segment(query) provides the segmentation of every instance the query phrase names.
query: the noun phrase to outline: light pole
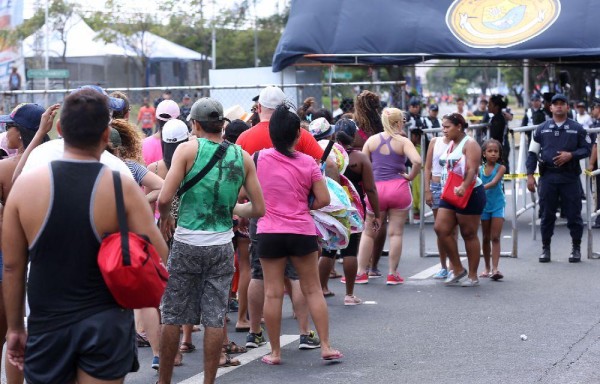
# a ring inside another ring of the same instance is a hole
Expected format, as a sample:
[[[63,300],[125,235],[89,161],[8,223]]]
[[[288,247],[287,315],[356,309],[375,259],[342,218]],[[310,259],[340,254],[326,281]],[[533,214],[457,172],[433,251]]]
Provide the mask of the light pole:
[[[46,70],[45,84],[44,105],[48,107],[48,93],[47,93],[49,86],[49,80],[47,76],[49,68],[49,41],[50,37],[49,26],[49,0],[46,0],[45,3],[45,34],[45,72]]]

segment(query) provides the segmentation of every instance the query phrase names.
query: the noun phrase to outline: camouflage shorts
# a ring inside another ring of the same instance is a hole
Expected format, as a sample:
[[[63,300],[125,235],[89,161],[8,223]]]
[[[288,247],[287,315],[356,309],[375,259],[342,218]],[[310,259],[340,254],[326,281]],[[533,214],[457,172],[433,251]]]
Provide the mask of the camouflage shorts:
[[[166,289],[162,299],[161,308],[162,323],[174,325],[191,324],[201,324],[207,327],[219,328],[225,326],[225,317],[228,309],[229,293],[234,271],[234,253],[232,243],[221,245],[201,247],[174,241],[167,265],[170,275]]]

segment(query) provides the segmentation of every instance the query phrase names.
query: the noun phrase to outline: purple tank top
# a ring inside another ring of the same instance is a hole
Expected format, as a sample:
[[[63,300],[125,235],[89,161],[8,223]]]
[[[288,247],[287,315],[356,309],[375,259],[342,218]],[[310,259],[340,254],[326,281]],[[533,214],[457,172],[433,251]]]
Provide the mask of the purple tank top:
[[[392,150],[391,142],[392,138],[391,136],[385,139],[383,133],[379,133],[380,143],[376,150],[371,153],[371,157],[373,168],[373,172],[375,181],[384,181],[404,178],[400,175],[406,172],[406,161],[407,159],[405,155],[399,155]],[[379,152],[383,145],[387,145],[390,154],[383,154]]]

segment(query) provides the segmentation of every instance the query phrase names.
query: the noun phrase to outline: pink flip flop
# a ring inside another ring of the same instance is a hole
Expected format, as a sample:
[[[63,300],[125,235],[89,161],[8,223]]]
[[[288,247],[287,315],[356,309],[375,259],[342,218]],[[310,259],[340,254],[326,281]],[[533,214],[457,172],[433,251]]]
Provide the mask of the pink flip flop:
[[[323,356],[322,359],[328,361],[340,359],[344,357],[344,356],[341,352],[337,351],[334,351],[336,352],[332,354],[327,356]]]
[[[281,360],[273,360],[271,355],[269,354],[264,356],[261,359],[262,362],[268,365],[279,365],[281,364]]]

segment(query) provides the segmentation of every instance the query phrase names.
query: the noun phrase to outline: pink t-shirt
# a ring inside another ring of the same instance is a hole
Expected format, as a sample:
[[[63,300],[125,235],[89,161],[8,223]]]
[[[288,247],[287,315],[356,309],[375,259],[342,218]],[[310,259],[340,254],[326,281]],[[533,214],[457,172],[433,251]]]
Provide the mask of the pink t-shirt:
[[[163,157],[161,142],[161,139],[151,136],[143,139],[142,150],[142,154],[144,162],[148,165],[157,161],[161,160]]]
[[[317,235],[316,227],[308,206],[308,197],[314,182],[321,180],[323,176],[314,158],[296,151],[296,158],[289,158],[272,148],[260,151],[257,166],[257,174],[264,196],[266,208],[266,214],[258,220],[257,233],[283,233],[309,235]]]

